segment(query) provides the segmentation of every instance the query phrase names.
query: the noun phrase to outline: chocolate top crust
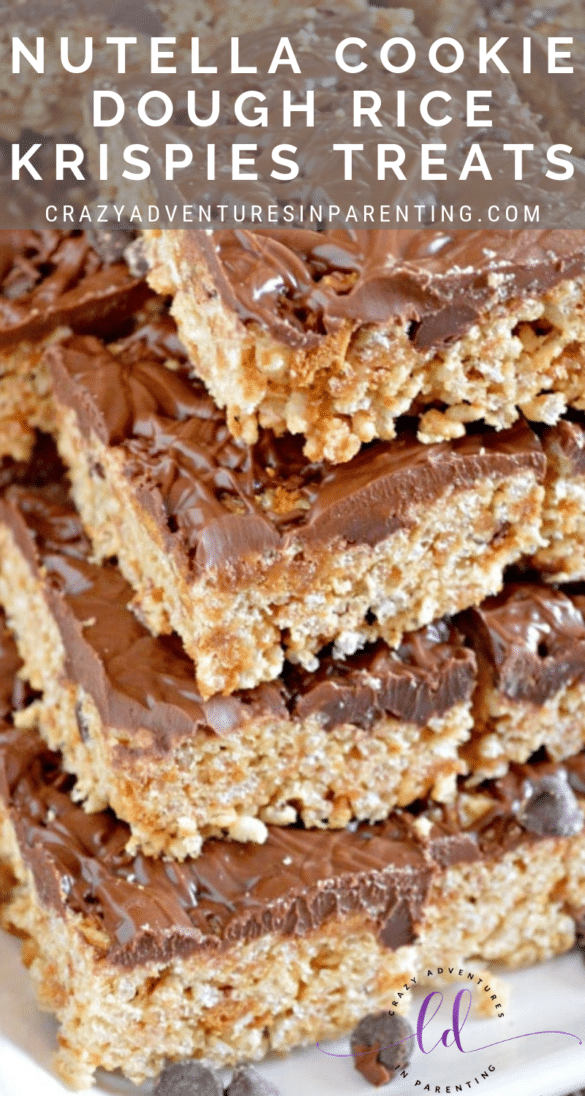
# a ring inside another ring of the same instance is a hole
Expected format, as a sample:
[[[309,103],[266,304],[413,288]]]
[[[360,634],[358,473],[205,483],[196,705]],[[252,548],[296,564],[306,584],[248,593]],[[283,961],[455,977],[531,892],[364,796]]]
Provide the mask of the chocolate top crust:
[[[466,333],[490,302],[542,294],[563,280],[581,275],[585,269],[585,232],[574,230],[445,231],[426,228],[417,230],[328,230],[321,232],[301,230],[217,230],[212,234],[185,232],[183,246],[186,260],[200,265],[202,252],[215,289],[244,322],[255,321],[278,339],[301,350],[314,346],[343,323],[391,325],[395,320],[409,324],[409,338],[420,351],[446,346]]]
[[[585,677],[585,619],[577,599],[543,584],[524,583],[507,585],[500,594],[486,599],[479,608],[470,609],[459,618],[461,627],[469,633],[478,654],[489,666],[494,686],[511,699],[540,705],[566,685]]]
[[[8,346],[23,339],[34,339],[61,325],[68,325],[79,331],[111,332],[139,307],[149,294],[144,281],[131,275],[123,262],[105,263],[91,246],[87,237],[81,232],[66,233],[50,230],[5,230],[0,233],[0,347]]]
[[[74,337],[47,351],[58,400],[74,409],[81,429],[86,436],[93,432],[104,445],[119,446],[125,458],[125,468],[138,499],[160,529],[166,546],[188,578],[208,568],[221,568],[223,581],[228,582],[236,569],[263,556],[268,561],[280,549],[309,547],[330,542],[375,544],[415,521],[413,509],[433,502],[447,490],[465,489],[484,477],[508,476],[527,468],[542,476],[545,464],[540,442],[523,421],[509,431],[468,435],[454,442],[424,446],[405,430],[397,441],[372,443],[344,466],[310,462],[302,455],[302,439],[288,435],[278,438],[266,430],[253,448],[231,438],[223,412],[218,410],[202,385],[190,379],[186,365],[171,371],[163,364],[179,354],[174,327],[164,316],[110,349],[93,337]]]
[[[90,547],[71,502],[65,478],[42,487],[11,487],[0,501],[0,521],[7,524],[37,579],[44,583],[45,596],[59,628],[66,653],[65,675],[92,693],[105,726],[148,729],[151,736],[131,742],[131,752],[168,749],[176,737],[192,734],[196,730],[223,735],[241,728],[254,719],[305,719],[317,713],[327,730],[346,722],[367,729],[386,714],[422,725],[470,696],[475,678],[475,658],[453,626],[440,621],[406,637],[398,650],[390,650],[382,641],[341,662],[325,653],[317,673],[288,665],[278,681],[227,697],[215,697],[204,703],[195,690],[193,662],[186,655],[177,636],[153,637],[128,608],[134,593],[113,563],[92,564]]]
[[[437,75],[426,60],[430,43],[412,27],[407,34],[423,61],[398,77],[405,96],[405,126],[397,128],[393,104],[389,106],[383,79],[371,62],[386,39],[363,14],[358,35],[369,44],[362,57],[370,62],[362,73],[347,76],[329,61],[341,39],[356,34],[355,21],[332,17],[242,36],[242,55],[262,73],[267,72],[281,34],[286,33],[299,54],[302,75],[274,73],[265,91],[270,127],[255,130],[257,181],[233,192],[235,202],[291,201],[314,205],[389,202],[461,207],[462,190],[456,181],[472,144],[479,144],[491,169],[491,182],[476,175],[466,198],[477,209],[509,198],[510,154],[501,147],[512,139],[537,149],[516,195],[529,203],[541,199],[543,211],[559,199],[539,160],[551,142],[536,116],[521,102],[512,79],[502,73],[478,75],[478,64],[470,49],[458,72],[440,75],[441,90],[448,94],[451,122],[439,130],[445,146],[445,181],[421,184],[420,147],[438,134],[421,123],[419,105],[424,95],[437,88]],[[203,288],[210,296],[219,293],[226,307],[246,323],[254,322],[287,345],[306,352],[344,325],[354,328],[363,324],[406,325],[414,346],[421,351],[445,347],[467,332],[488,305],[527,295],[538,295],[585,270],[585,232],[569,227],[576,221],[568,216],[565,228],[553,230],[471,230],[429,223],[420,228],[302,230],[298,228],[187,230],[181,233],[182,264],[203,277]],[[293,130],[300,176],[289,185],[279,184],[274,198],[265,182],[271,172],[269,149],[291,140],[291,129],[275,125],[284,88],[300,100],[313,88],[318,113],[314,130]],[[155,146],[156,160],[164,166],[164,144],[178,140],[195,146],[204,139],[191,127],[184,105],[188,90],[195,86],[191,79],[173,78],[167,89],[177,107],[172,122],[153,131],[136,123],[136,109],[127,110],[123,124],[130,139]],[[380,128],[362,127],[356,136],[363,148],[351,182],[342,180],[342,155],[326,151],[337,142],[346,142],[352,131],[354,91],[375,88],[381,93]],[[404,181],[388,178],[381,186],[369,172],[380,140],[397,144],[405,152]],[[222,103],[231,103],[238,93],[257,88],[258,75],[230,75],[229,55],[220,49],[214,59],[221,81]],[[218,180],[224,163],[229,180],[231,147],[241,131],[226,107],[215,129]],[[201,200],[201,180],[184,171],[176,184],[168,183],[159,167],[158,192],[172,203]],[[468,89],[490,90],[492,126],[470,129],[464,124]],[[563,190],[563,203],[578,210],[582,185],[576,178],[574,191]],[[141,87],[126,93],[133,108]],[[230,198],[230,183],[222,183],[224,203]],[[202,82],[203,101],[208,102],[210,84]]]
[[[302,829],[270,827],[265,845],[248,845],[210,839],[198,860],[175,863],[126,851],[130,831],[109,812],[86,814],[70,797],[72,782],[35,734],[8,731],[0,736],[0,791],[15,827],[22,855],[32,870],[41,902],[62,914],[79,914],[104,933],[103,948],[110,962],[128,966],[224,948],[265,934],[302,935],[339,916],[359,915],[364,926],[371,926],[385,946],[393,949],[415,940],[430,881],[438,867],[477,860],[483,856],[498,857],[521,842],[537,840],[544,835],[531,822],[522,825],[522,803],[538,792],[539,780],[555,771],[553,766],[521,766],[497,784],[482,786],[481,794],[492,801],[474,827],[462,827],[453,810],[432,808],[428,818],[432,824],[428,838],[422,838],[410,812],[394,812],[386,822],[340,831],[307,831]],[[563,776],[566,796],[579,811]]]
[[[36,736],[6,735],[0,737],[0,770],[5,769],[4,796],[9,803],[22,854],[33,870],[41,900],[61,912],[81,913],[104,930],[110,960],[128,965],[225,947],[272,932],[300,936],[338,915],[357,913],[374,925],[392,948],[412,941],[433,866],[408,833],[407,824],[398,816],[381,825],[336,833],[271,827],[266,845],[248,845],[210,840],[199,859],[180,864],[126,852],[130,831],[109,812],[88,815],[70,800],[71,780],[60,771],[57,758],[41,746]]]

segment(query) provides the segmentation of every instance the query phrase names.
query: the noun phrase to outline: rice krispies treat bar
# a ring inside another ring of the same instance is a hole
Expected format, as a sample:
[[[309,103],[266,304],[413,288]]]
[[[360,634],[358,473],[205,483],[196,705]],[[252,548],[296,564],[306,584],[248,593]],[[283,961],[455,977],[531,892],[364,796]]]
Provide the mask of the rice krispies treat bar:
[[[44,351],[51,341],[68,330],[111,332],[147,298],[149,292],[140,278],[131,274],[120,253],[99,254],[86,234],[80,232],[66,233],[55,231],[8,230],[0,232],[0,457],[11,456],[18,460],[27,459],[34,443],[35,427],[47,431],[53,427],[53,412],[48,375],[42,360]]]
[[[146,230],[151,285],[174,296],[172,310],[195,368],[220,406],[226,407],[231,432],[253,442],[260,426],[304,435],[309,459],[348,460],[367,440],[394,437],[397,418],[416,402],[422,414],[418,437],[427,442],[464,433],[466,423],[481,419],[500,429],[511,425],[521,409],[532,420],[554,423],[568,405],[582,406],[585,394],[583,301],[584,234],[577,231],[439,231],[428,227],[421,230],[298,231]]]
[[[71,473],[73,496],[99,557],[114,556],[136,592],[136,604],[155,633],[177,631],[196,666],[198,688],[204,698],[252,686],[279,675],[285,658],[316,670],[318,651],[334,640],[334,655],[348,655],[379,636],[395,647],[402,634],[481,600],[501,586],[503,567],[538,546],[544,460],[539,441],[522,422],[501,435],[489,431],[435,446],[423,446],[406,432],[396,442],[375,444],[341,469],[305,460],[298,440],[265,433],[253,448],[231,438],[222,414],[176,358],[180,351],[171,322],[160,316],[112,348],[92,338],[66,340],[45,356],[53,379],[59,449]]]
[[[109,804],[131,827],[133,842],[152,855],[161,852],[180,858],[199,855],[202,837],[225,834],[239,840],[264,841],[267,823],[339,828],[354,818],[375,821],[427,794],[438,801],[453,802],[458,774],[469,774],[467,784],[507,772],[510,762],[523,762],[543,746],[552,760],[561,760],[585,747],[585,626],[580,602],[541,584],[512,585],[462,618],[471,648],[465,648],[457,630],[443,620],[407,637],[396,653],[380,643],[341,662],[326,655],[317,674],[286,667],[276,683],[205,704],[194,691],[192,664],[175,638],[152,638],[127,607],[133,592],[112,563],[91,564],[89,545],[61,482],[39,489],[11,488],[0,502],[0,596],[16,634],[26,676],[44,695],[26,714],[52,748],[64,751],[64,767],[77,777],[76,792],[93,811]]]
[[[342,828],[354,817],[375,821],[385,818],[393,807],[407,804],[429,792],[438,800],[454,798],[456,775],[467,770],[456,750],[469,733],[476,658],[453,627],[442,621],[406,638],[396,653],[380,643],[340,664],[326,656],[317,675],[289,667],[276,683],[228,698],[215,697],[206,705],[194,690],[194,669],[176,637],[153,638],[127,607],[133,592],[112,563],[96,565],[62,479],[37,487],[10,488],[0,502],[0,600],[6,607],[25,661],[24,674],[44,695],[27,713],[51,747],[63,750],[65,768],[77,776],[76,793],[92,811],[110,805],[131,827],[133,841],[149,852],[181,857],[198,855],[203,837],[224,832],[239,840],[265,840],[266,822]]]
[[[226,415],[231,433],[254,443],[260,427],[303,435],[308,458],[345,462],[373,438],[393,438],[398,418],[415,406],[423,413],[419,436],[426,441],[463,435],[466,423],[481,420],[503,429],[523,413],[537,421],[555,422],[567,405],[584,401],[585,377],[578,355],[565,357],[566,347],[583,344],[583,276],[585,268],[585,233],[573,229],[478,231],[434,224],[429,212],[461,204],[453,183],[469,150],[470,135],[464,125],[441,128],[448,171],[427,189],[421,206],[419,150],[430,134],[417,120],[422,97],[436,89],[435,74],[418,65],[401,76],[408,128],[397,127],[393,111],[382,106],[378,115],[386,139],[395,140],[405,155],[399,191],[389,181],[379,196],[366,168],[377,153],[378,128],[360,130],[360,172],[343,181],[335,153],[324,159],[322,128],[326,124],[329,142],[345,141],[352,122],[355,91],[372,87],[371,67],[349,77],[334,69],[324,79],[324,61],[343,37],[356,33],[349,20],[324,19],[290,29],[289,37],[304,62],[301,75],[273,76],[266,98],[271,127],[257,130],[254,192],[229,185],[231,147],[241,128],[225,109],[216,135],[217,179],[224,177],[221,200],[226,210],[238,202],[291,209],[386,202],[428,210],[424,227],[397,229],[304,227],[228,228],[145,228],[151,283],[158,292],[173,296],[172,309],[194,368]],[[499,129],[480,133],[493,178],[474,177],[474,207],[483,210],[505,196],[498,191],[511,172],[500,136],[509,129],[535,151],[522,182],[525,200],[553,202],[546,173],[537,163],[551,143],[538,117],[521,101],[511,77],[483,75],[481,87],[489,90]],[[151,144],[157,168],[151,174],[152,199],[162,208],[209,201],[214,189],[202,190],[199,174],[186,168],[169,182],[163,168],[167,144],[184,142],[190,81],[179,75],[168,85],[176,110],[169,121],[154,130],[136,120],[136,101],[143,89],[123,80],[116,86],[128,106],[121,127],[106,127],[102,135],[117,156],[128,140]],[[300,101],[308,89],[317,88],[321,127],[295,137],[298,178],[270,189],[271,148],[290,139],[290,127],[278,127],[283,89],[290,89],[291,78]],[[478,78],[471,48],[458,71],[441,77],[453,114],[465,116],[467,94]],[[230,75],[229,53],[219,51],[215,58],[226,102],[242,91],[256,89],[257,75]],[[280,27],[251,37],[245,43],[246,57],[266,72],[279,40]],[[365,22],[361,28],[372,56],[384,45],[385,35]],[[568,208],[579,196],[579,163],[564,205],[567,226],[574,223]],[[414,26],[406,34],[423,56],[430,44]],[[193,133],[194,163],[201,163],[207,138]],[[319,187],[315,189],[313,174],[317,156],[321,165]]]
[[[531,564],[552,582],[570,582],[585,579],[585,426],[582,416],[575,415],[543,431],[542,440],[547,459],[542,531],[544,543],[533,556]]]
[[[585,743],[585,597],[575,589],[555,590],[540,581],[508,582],[500,593],[458,617],[458,625],[467,635],[477,657],[478,675],[473,704],[474,728],[471,738],[460,749],[471,772],[467,784],[477,784],[482,778],[500,776],[506,772],[511,761],[524,762],[543,747],[551,760],[559,761],[582,749]]]
[[[582,811],[570,783],[582,788],[584,757],[575,758],[562,770],[546,765],[520,767],[505,780],[460,798],[455,812],[420,806],[417,813],[399,812],[375,826],[335,832],[272,828],[264,846],[209,840],[200,859],[179,865],[126,852],[128,829],[108,812],[87,816],[70,798],[71,783],[35,734],[7,730],[0,739],[3,767],[1,853],[18,881],[3,920],[28,938],[23,948],[42,1006],[56,1013],[61,1025],[57,1069],[71,1085],[86,1086],[96,1068],[120,1069],[135,1082],[157,1073],[166,1061],[195,1056],[219,1065],[252,1059],[344,1033],[368,1010],[389,1007],[399,985],[431,966],[462,963],[471,958],[518,967],[569,949],[575,940],[575,918],[585,902],[585,842]]]
[[[271,0],[242,5],[241,0],[198,0],[187,5],[180,0],[151,0],[135,5],[107,0],[80,0],[73,11],[57,16],[55,4],[49,0],[3,0],[0,11],[8,36],[0,48],[0,59],[5,76],[0,84],[0,101],[3,117],[2,136],[11,141],[19,141],[24,130],[45,134],[70,135],[79,131],[79,106],[84,90],[94,87],[96,71],[108,76],[115,75],[117,64],[116,46],[106,44],[107,37],[130,34],[138,40],[127,48],[127,71],[143,72],[148,69],[150,54],[150,36],[175,36],[178,49],[189,49],[192,35],[200,37],[200,54],[203,59],[234,35],[240,35],[252,30],[256,32],[267,26],[318,17],[319,8],[327,8],[327,2]],[[18,80],[13,78],[11,62],[12,36],[19,36],[26,45],[37,34],[45,38],[46,68],[41,76],[23,62]],[[72,62],[78,64],[82,60],[81,45],[87,35],[93,38],[93,64],[86,73],[68,73],[58,61],[61,36],[69,39]],[[342,0],[341,9],[356,16],[368,14],[368,0]],[[391,1],[387,7],[404,10],[405,26],[413,19],[412,5]],[[418,0],[416,6],[420,15],[428,21],[424,2]]]
[[[194,669],[176,637],[154,639],[128,608],[133,592],[112,563],[96,565],[62,479],[37,487],[10,488],[0,503],[0,599],[6,607],[26,662],[24,673],[45,696],[30,712],[51,747],[63,749],[65,767],[79,778],[76,791],[93,810],[110,804],[131,826],[134,839],[147,850],[182,857],[199,853],[202,837],[226,831],[239,840],[263,840],[267,833],[262,821],[340,827],[357,817],[375,821],[430,791],[439,799],[455,795],[455,776],[465,770],[456,747],[469,734],[475,659],[452,627],[441,622],[406,638],[396,653],[380,643],[340,664],[326,656],[317,675],[289,667],[276,683],[228,698],[215,697],[206,705],[194,690]]]

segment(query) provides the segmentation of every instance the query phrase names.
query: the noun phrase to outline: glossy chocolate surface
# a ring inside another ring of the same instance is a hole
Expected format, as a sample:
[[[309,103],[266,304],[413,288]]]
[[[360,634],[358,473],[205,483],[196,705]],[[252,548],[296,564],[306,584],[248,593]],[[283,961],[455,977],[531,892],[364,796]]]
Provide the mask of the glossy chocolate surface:
[[[422,351],[447,345],[467,332],[490,301],[543,293],[562,280],[579,275],[585,270],[585,232],[561,230],[452,230],[430,228],[385,230],[328,230],[321,232],[294,230],[217,230],[211,236],[186,232],[183,246],[187,259],[196,262],[198,253],[203,253],[222,296],[244,321],[254,320],[284,342],[300,347],[312,347],[346,320],[353,325],[408,323],[411,342]]]
[[[525,828],[520,821],[523,803],[556,768],[548,764],[517,766],[503,780],[481,787],[481,795],[492,800],[475,826],[463,826],[455,808],[432,809],[429,837],[420,837],[409,811],[394,812],[386,822],[337,832],[271,827],[265,845],[245,845],[210,839],[198,860],[180,864],[127,853],[129,830],[109,812],[88,815],[69,798],[73,781],[60,770],[57,756],[47,750],[35,734],[9,731],[0,735],[0,791],[15,828],[22,855],[33,871],[41,903],[65,915],[78,913],[105,934],[103,949],[110,963],[128,966],[225,948],[271,933],[287,936],[303,935],[329,921],[358,915],[386,947],[394,949],[415,939],[430,881],[440,867],[498,856],[522,842],[540,840],[543,835]],[[415,813],[425,815],[427,807],[419,803]],[[579,810],[569,791],[572,807]]]
[[[129,830],[109,812],[88,815],[70,799],[71,782],[58,767],[58,759],[41,746],[35,736],[0,736],[0,758],[5,774],[11,813],[24,859],[32,866],[42,901],[62,911],[82,913],[105,930],[110,960],[126,965],[221,948],[271,932],[301,936],[332,918],[357,913],[389,939],[395,927],[401,938],[390,947],[411,941],[433,867],[408,833],[408,826],[397,816],[378,826],[334,832],[271,828],[266,845],[251,845],[209,840],[200,859],[179,864],[126,853]]]
[[[489,667],[494,685],[509,698],[540,705],[566,685],[575,683],[585,678],[585,620],[577,599],[543,584],[523,583],[507,585],[500,594],[486,599],[481,606],[468,610],[460,619],[462,627],[471,633],[474,645]]]
[[[368,729],[386,714],[423,725],[469,697],[474,683],[475,659],[453,627],[440,621],[405,637],[398,650],[391,650],[381,641],[341,662],[325,652],[316,673],[287,665],[278,681],[227,697],[215,697],[204,703],[195,690],[194,668],[176,636],[153,637],[128,608],[134,593],[113,563],[92,564],[90,546],[69,497],[67,482],[55,465],[53,481],[40,486],[12,486],[0,500],[0,522],[7,525],[37,580],[42,583],[45,597],[59,629],[66,653],[65,675],[91,693],[106,727],[149,729],[150,740],[140,737],[142,750],[167,750],[177,737],[193,734],[196,730],[225,735],[242,728],[253,719],[304,720],[317,713],[328,730],[344,722]]]
[[[43,231],[21,230],[5,230],[0,233],[0,348],[14,344],[21,340],[34,339],[61,325],[67,325],[78,331],[108,332],[117,327],[141,305],[148,295],[144,282],[130,274],[123,262],[105,263],[94,250],[85,234],[79,232],[65,233],[47,229]]]
[[[112,350],[93,337],[74,337],[47,353],[59,402],[74,409],[83,434],[94,433],[105,446],[121,446],[127,474],[141,503],[159,527],[167,549],[174,553],[181,569],[192,576],[208,568],[221,568],[224,580],[241,565],[291,546],[310,549],[317,545],[364,544],[375,545],[399,529],[408,528],[417,520],[417,508],[432,503],[446,491],[468,488],[485,476],[508,476],[525,469],[544,475],[544,458],[539,441],[523,421],[506,431],[471,434],[450,443],[423,445],[405,429],[396,441],[372,443],[342,467],[308,461],[302,454],[302,439],[264,432],[253,448],[231,437],[224,417],[200,383],[192,380],[182,362],[171,372],[164,361],[176,362],[180,351],[172,324],[164,315],[142,328]]]

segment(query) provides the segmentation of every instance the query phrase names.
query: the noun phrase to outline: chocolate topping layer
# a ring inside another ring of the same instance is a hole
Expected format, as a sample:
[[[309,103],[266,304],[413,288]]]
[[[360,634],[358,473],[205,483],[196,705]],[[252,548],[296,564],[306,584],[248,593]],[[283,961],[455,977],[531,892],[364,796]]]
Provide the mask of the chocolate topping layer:
[[[396,913],[408,912],[408,925],[402,927],[400,944],[412,939],[433,867],[408,833],[408,826],[398,815],[380,825],[333,833],[271,828],[266,845],[246,845],[210,840],[199,859],[181,864],[127,853],[129,830],[109,812],[87,815],[70,800],[71,782],[58,767],[58,759],[40,747],[36,737],[8,733],[0,738],[0,762],[5,772],[8,801],[23,856],[33,870],[42,901],[63,913],[67,910],[83,914],[106,931],[108,956],[112,962],[128,965],[224,947],[271,932],[300,936],[335,916],[357,913],[384,933]]]
[[[126,265],[120,262],[104,263],[91,246],[87,237],[81,232],[66,233],[55,231],[4,230],[0,234],[0,348],[25,339],[34,339],[64,323],[79,331],[108,332],[118,326],[142,304],[149,292],[144,282],[130,274]]]
[[[104,950],[111,962],[126,966],[222,948],[266,934],[303,935],[331,919],[356,913],[374,928],[384,946],[395,948],[414,941],[432,874],[438,866],[500,855],[522,842],[542,839],[542,835],[525,831],[518,818],[527,781],[537,781],[559,769],[549,765],[517,766],[503,779],[480,789],[493,803],[472,828],[462,826],[454,808],[443,808],[440,822],[433,807],[433,826],[427,839],[420,837],[410,812],[394,812],[387,821],[343,831],[307,831],[302,829],[271,827],[265,845],[245,845],[210,839],[198,860],[180,864],[127,853],[129,830],[109,812],[87,815],[70,797],[72,782],[35,734],[8,730],[0,736],[0,790],[16,830],[22,855],[32,869],[41,901],[61,913],[80,914],[105,933]]]
[[[490,669],[494,686],[511,699],[540,705],[566,685],[582,679],[585,675],[585,620],[577,600],[546,585],[524,583],[507,585],[500,594],[486,599],[480,607],[468,610],[460,618],[461,627],[471,633],[472,641]]]
[[[318,712],[328,730],[344,722],[367,728],[386,714],[422,725],[470,696],[474,681],[475,659],[453,627],[441,621],[406,637],[398,650],[390,650],[382,641],[341,662],[325,654],[315,674],[288,665],[278,681],[227,697],[215,697],[205,703],[195,691],[194,668],[176,636],[153,637],[128,608],[134,593],[112,562],[99,566],[91,562],[91,550],[68,494],[67,481],[56,472],[55,480],[41,487],[12,486],[0,500],[0,521],[8,526],[35,576],[44,584],[45,595],[59,628],[66,652],[65,672],[69,679],[82,685],[93,696],[105,726],[150,729],[152,742],[143,749],[168,750],[174,738],[202,730],[222,735],[233,732],[254,718],[305,719]]]
[[[376,544],[395,531],[413,524],[412,508],[433,502],[447,489],[465,489],[485,476],[506,476],[528,467],[543,476],[544,458],[539,441],[525,423],[519,422],[509,431],[469,435],[450,443],[423,445],[405,430],[397,441],[372,443],[346,464],[339,466],[310,462],[302,455],[302,439],[265,432],[253,448],[231,437],[224,418],[200,383],[190,379],[185,366],[170,372],[163,363],[180,353],[172,323],[163,316],[111,349],[93,337],[75,337],[47,351],[59,402],[74,408],[82,432],[94,432],[104,445],[120,446],[138,498],[160,528],[168,548],[186,573],[221,567],[225,574],[262,554],[281,549],[334,542]]]
[[[303,718],[315,711],[322,713],[327,729],[345,721],[365,728],[386,713],[423,726],[434,716],[440,716],[471,694],[475,677],[475,659],[472,651],[462,645],[460,634],[447,621],[441,620],[405,636],[398,649],[392,650],[381,641],[342,661],[324,656],[316,673],[309,674],[297,667],[286,665],[283,676],[287,693],[294,701],[294,713]]]
[[[219,230],[210,235],[185,232],[185,253],[194,263],[201,248],[216,286],[228,306],[236,310],[243,322],[254,321],[291,346],[308,349],[345,321],[357,324],[391,324],[394,319],[409,323],[412,343],[422,351],[447,345],[467,332],[490,301],[542,294],[564,279],[576,277],[585,271],[585,232],[561,230],[472,231],[426,228],[405,230],[328,230],[321,232],[294,230]]]

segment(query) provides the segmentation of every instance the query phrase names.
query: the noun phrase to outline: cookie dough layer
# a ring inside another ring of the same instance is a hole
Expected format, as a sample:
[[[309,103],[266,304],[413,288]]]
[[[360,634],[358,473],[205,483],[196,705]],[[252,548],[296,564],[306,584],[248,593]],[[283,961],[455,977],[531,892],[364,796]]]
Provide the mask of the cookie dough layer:
[[[533,557],[532,564],[552,582],[570,582],[585,579],[585,426],[582,416],[575,416],[575,421],[564,420],[543,432],[543,444],[547,459],[542,529],[544,544]]]
[[[475,659],[453,627],[440,622],[406,638],[396,653],[380,643],[339,664],[326,655],[318,674],[288,667],[274,684],[206,703],[195,693],[194,667],[175,636],[154,639],[128,608],[133,591],[113,564],[96,565],[63,481],[42,488],[10,488],[0,503],[0,600],[5,605],[25,660],[25,674],[44,695],[29,713],[51,747],[63,750],[65,768],[77,776],[76,793],[92,811],[109,805],[131,826],[133,842],[152,854],[163,852],[179,858],[200,853],[201,838],[224,832],[239,840],[265,840],[265,822],[339,828],[354,818],[376,821],[429,792],[438,800],[454,798],[456,776],[466,770],[457,748],[470,734]]]
[[[285,658],[315,670],[318,652],[333,640],[335,656],[347,655],[380,636],[395,647],[404,633],[477,602],[500,587],[504,567],[538,546],[544,460],[539,441],[523,422],[501,434],[488,431],[451,442],[425,447],[406,432],[393,443],[377,443],[342,468],[308,462],[295,439],[266,432],[254,448],[231,438],[222,413],[176,358],[180,351],[173,330],[161,318],[112,348],[90,338],[68,340],[47,352],[57,409],[59,449],[70,470],[75,501],[99,557],[117,556],[122,571],[136,591],[136,603],[155,633],[177,631],[196,666],[198,687],[203,697],[250,687],[279,675]]]
[[[36,428],[49,432],[54,426],[49,379],[42,357],[45,349],[56,337],[69,329],[106,332],[115,328],[143,302],[149,293],[142,282],[131,274],[123,262],[104,259],[98,254],[85,234],[53,231],[14,230],[0,232],[0,457],[10,456],[17,460],[27,460],[33,447]]]
[[[464,613],[459,622],[474,649],[478,662],[478,681],[474,696],[474,728],[472,739],[461,750],[472,774],[469,781],[476,784],[482,777],[503,775],[512,761],[522,762],[543,747],[552,760],[561,760],[582,749],[585,744],[585,595],[552,589],[541,583],[507,584],[501,593]]]
[[[4,920],[28,937],[23,950],[43,1006],[56,1013],[61,1025],[57,1068],[69,1084],[86,1086],[96,1068],[120,1069],[135,1082],[157,1073],[166,1060],[198,1056],[218,1065],[253,1059],[345,1033],[368,1011],[389,1006],[398,986],[432,965],[461,965],[471,957],[518,967],[569,949],[575,938],[574,916],[585,904],[585,841],[582,812],[569,781],[582,781],[583,759],[578,757],[564,772],[545,766],[523,767],[503,781],[459,802],[459,820],[445,812],[396,813],[386,822],[339,833],[271,828],[265,846],[209,841],[200,859],[179,865],[127,853],[128,830],[109,813],[87,815],[69,798],[70,783],[36,735],[8,731],[0,737],[2,814],[1,853],[18,881]]]
[[[397,418],[415,404],[423,412],[418,435],[426,442],[463,435],[466,423],[482,420],[500,429],[510,426],[522,410],[529,419],[554,423],[568,405],[584,406],[585,376],[583,369],[585,233],[577,231],[439,231],[427,227],[421,230],[237,231],[147,230],[145,234],[151,267],[149,279],[158,292],[174,295],[172,310],[195,368],[221,407],[226,407],[230,431],[253,442],[260,426],[304,435],[308,458],[347,461],[371,438],[394,438]]]

